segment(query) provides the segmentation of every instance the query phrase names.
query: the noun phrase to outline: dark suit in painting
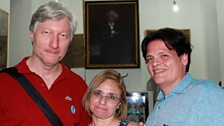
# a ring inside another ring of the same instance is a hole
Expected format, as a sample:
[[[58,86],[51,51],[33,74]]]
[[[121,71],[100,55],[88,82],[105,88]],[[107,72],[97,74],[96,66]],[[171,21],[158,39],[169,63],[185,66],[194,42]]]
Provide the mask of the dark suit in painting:
[[[134,54],[131,54],[134,52],[134,48],[133,44],[131,47],[131,41],[129,37],[131,37],[126,33],[130,33],[124,27],[124,25],[120,23],[117,19],[118,19],[118,15],[117,14],[114,10],[111,10],[107,12],[107,21],[106,21],[102,24],[101,25],[99,29],[96,37],[100,48],[100,54],[97,62],[101,63],[102,64],[129,64],[134,62]]]

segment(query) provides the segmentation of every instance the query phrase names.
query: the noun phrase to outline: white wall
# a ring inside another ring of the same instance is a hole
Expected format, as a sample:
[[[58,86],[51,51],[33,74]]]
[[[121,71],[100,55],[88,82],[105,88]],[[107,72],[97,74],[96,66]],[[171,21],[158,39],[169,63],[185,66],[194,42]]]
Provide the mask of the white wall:
[[[10,1],[8,0],[0,0],[0,9],[1,9],[9,13],[10,5]]]
[[[204,79],[211,78],[218,82],[222,78],[212,76],[211,70],[207,68],[211,66],[215,67],[213,73],[216,75],[221,75],[218,70],[222,67],[223,72],[223,65],[219,66],[222,63],[218,63],[219,65],[213,65],[213,61],[210,61],[211,56],[216,56],[219,49],[215,50],[215,55],[209,50],[218,47],[216,44],[210,49],[210,45],[206,45],[208,44],[207,38],[211,42],[218,43],[218,38],[223,40],[222,36],[221,33],[223,33],[223,29],[217,29],[217,21],[213,20],[205,21],[210,15],[206,15],[211,11],[214,12],[214,6],[207,10],[209,12],[204,12],[206,7],[210,4],[208,0],[207,1],[201,0],[176,0],[177,4],[179,5],[180,9],[178,13],[174,13],[172,10],[172,1],[168,0],[139,0],[139,26],[140,44],[144,37],[144,31],[147,29],[157,29],[162,27],[187,28],[191,29],[191,41],[194,46],[192,56],[192,62],[191,66],[190,71],[196,77]],[[11,0],[11,17],[14,21],[11,21],[10,36],[10,48],[9,46],[10,54],[8,66],[14,65],[20,61],[23,56],[30,55],[31,51],[31,43],[28,34],[28,29],[29,21],[31,17],[31,13],[33,13],[39,5],[50,0]],[[124,74],[130,74],[125,80],[127,87],[128,91],[146,91],[146,84],[150,77],[146,69],[143,58],[141,52],[140,54],[141,63],[140,68],[132,69],[115,69]],[[65,5],[75,13],[78,20],[78,28],[76,33],[83,33],[83,23],[82,0],[62,0],[65,4]],[[79,68],[77,69],[71,69],[77,72],[89,83],[93,76],[97,73],[103,69],[89,69]],[[219,36],[207,37],[208,33],[205,31],[209,28],[205,28],[206,25],[214,29],[212,30],[217,33],[216,31],[219,30]],[[223,21],[223,17],[221,12],[217,14],[219,15],[218,22],[224,22]],[[223,11],[223,7],[217,3],[218,11]],[[213,6],[216,2],[214,2],[210,1]],[[221,4],[222,0],[216,0]],[[215,58],[215,62],[219,60],[219,58]],[[224,25],[221,23],[222,28]],[[222,42],[219,40],[220,44]],[[220,50],[222,48],[219,46]],[[216,41],[212,41],[213,39]]]
[[[217,17],[218,22],[217,20],[218,24],[218,39],[219,49],[218,47],[219,51],[220,61],[221,69],[220,67],[221,75],[220,73],[221,77],[221,78],[223,86],[224,86],[224,57],[223,53],[224,41],[224,34],[223,36],[224,30],[224,14],[223,16],[224,8],[224,0],[216,0],[217,2],[216,1],[217,9],[217,15],[218,19]]]
[[[29,23],[29,21],[31,17],[31,2],[28,0],[11,0],[10,3],[10,24],[9,37],[10,37],[9,41],[9,45],[8,50],[9,48],[9,53],[8,66],[12,66],[16,64],[25,56],[26,56],[30,55],[31,51],[31,41],[28,35],[29,35],[28,29]]]
[[[203,15],[202,20],[203,18],[204,24],[203,31],[207,31],[204,34],[204,42],[206,43],[207,47],[206,52],[208,64],[207,68],[208,70],[208,79],[212,79],[217,81],[218,83],[221,79],[221,74],[220,67],[216,67],[216,66],[220,66],[220,57],[219,48],[218,25],[217,18],[216,1],[206,0],[202,0],[204,1],[202,4]]]

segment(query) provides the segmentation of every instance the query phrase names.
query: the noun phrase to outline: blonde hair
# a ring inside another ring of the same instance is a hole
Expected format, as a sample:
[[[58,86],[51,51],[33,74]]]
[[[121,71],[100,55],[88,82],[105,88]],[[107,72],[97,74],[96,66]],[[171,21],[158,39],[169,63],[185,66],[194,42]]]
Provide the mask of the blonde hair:
[[[115,81],[116,83],[117,81],[117,85],[121,93],[120,100],[120,106],[116,111],[114,117],[117,119],[122,120],[126,119],[127,115],[127,108],[126,91],[126,87],[124,83],[124,76],[121,76],[117,71],[113,70],[104,70],[96,75],[92,80],[83,98],[83,105],[86,111],[89,115],[91,118],[92,114],[92,113],[90,109],[90,99],[91,91],[92,91],[102,84],[105,80],[110,79]]]

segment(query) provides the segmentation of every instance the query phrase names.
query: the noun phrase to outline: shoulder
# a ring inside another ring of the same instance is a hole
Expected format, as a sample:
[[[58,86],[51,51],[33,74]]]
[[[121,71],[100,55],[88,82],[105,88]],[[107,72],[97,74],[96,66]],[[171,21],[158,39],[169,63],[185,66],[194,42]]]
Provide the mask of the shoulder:
[[[13,83],[15,81],[16,81],[13,77],[8,74],[9,73],[4,72],[4,70],[0,70],[0,81],[5,83],[4,84],[8,83],[7,84],[7,85]],[[0,83],[2,84],[4,83]],[[10,83],[9,84],[9,82],[10,82]]]
[[[80,93],[80,91],[82,95],[86,90],[88,87],[83,78],[79,75],[66,67],[63,67],[63,72],[61,76],[61,80],[63,80],[59,82],[63,83],[64,87],[66,84],[68,88],[70,88],[76,92],[74,93]]]
[[[197,90],[200,92],[202,91],[203,92],[207,92],[205,93],[211,92],[215,92],[213,91],[218,92],[216,91],[220,92],[219,91],[223,92],[224,91],[218,84],[211,80],[196,79],[192,79],[190,83],[190,89]]]
[[[188,94],[191,95],[193,96],[191,97],[196,97],[201,103],[208,104],[206,105],[207,107],[209,103],[210,104],[216,106],[221,103],[223,106],[224,102],[223,100],[224,98],[224,89],[223,89],[217,84],[213,81],[209,80],[193,80],[193,83],[191,88],[190,89]]]
[[[191,85],[188,91],[189,91],[188,94],[195,95],[194,97],[196,97],[197,95],[197,97],[201,96],[200,98],[205,100],[208,101],[209,99],[213,101],[218,99],[222,101],[224,101],[220,99],[223,99],[224,95],[224,89],[222,89],[219,85],[214,82],[210,80],[193,80]]]
[[[83,81],[84,82],[83,78],[75,72],[72,70],[68,68],[63,64],[62,65],[63,69],[63,73],[65,76],[70,78],[70,79],[74,80],[74,79],[78,81]]]

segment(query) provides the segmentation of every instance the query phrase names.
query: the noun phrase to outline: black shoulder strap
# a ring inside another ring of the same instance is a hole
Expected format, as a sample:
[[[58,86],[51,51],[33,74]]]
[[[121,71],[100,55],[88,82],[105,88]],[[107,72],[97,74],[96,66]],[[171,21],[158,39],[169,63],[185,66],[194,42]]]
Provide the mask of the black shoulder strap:
[[[30,82],[26,78],[23,74],[19,73],[18,72],[16,68],[12,67],[5,69],[1,72],[5,72],[7,73],[20,82],[21,85],[26,91],[35,102],[41,110],[46,116],[50,122],[51,122],[52,126],[63,126],[61,121],[60,120],[54,112],[43,98],[40,94]]]

